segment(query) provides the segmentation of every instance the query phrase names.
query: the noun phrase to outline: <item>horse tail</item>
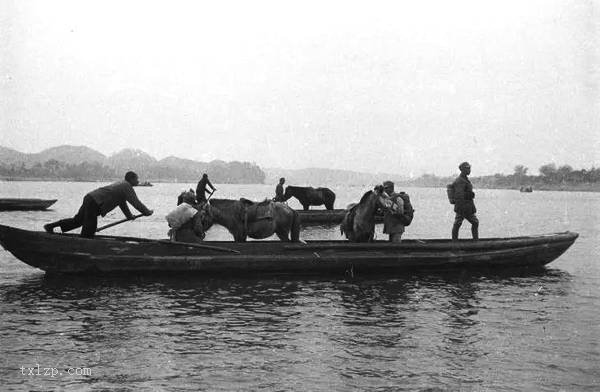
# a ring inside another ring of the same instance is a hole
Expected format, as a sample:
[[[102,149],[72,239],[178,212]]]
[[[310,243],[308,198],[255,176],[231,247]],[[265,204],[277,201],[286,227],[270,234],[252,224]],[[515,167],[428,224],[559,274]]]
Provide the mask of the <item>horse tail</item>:
[[[331,210],[334,208],[335,198],[336,200],[336,194],[332,191],[330,189],[326,188],[328,192],[326,192],[326,197],[324,201],[325,201],[326,209]]]
[[[248,235],[248,214],[247,210],[245,206],[243,206],[243,231],[242,235],[243,237],[243,241],[245,241]]]
[[[297,212],[298,211],[293,210],[292,221],[290,236],[291,241],[295,242],[299,242],[300,240],[300,218]]]

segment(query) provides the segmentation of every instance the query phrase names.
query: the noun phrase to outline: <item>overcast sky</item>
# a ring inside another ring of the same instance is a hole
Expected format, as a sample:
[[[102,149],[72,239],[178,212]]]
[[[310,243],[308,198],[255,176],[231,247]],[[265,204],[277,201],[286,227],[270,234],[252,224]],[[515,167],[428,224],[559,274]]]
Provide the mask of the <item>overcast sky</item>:
[[[300,168],[319,167],[419,176],[424,173],[447,175],[457,172],[456,164],[469,159],[475,175],[511,172],[516,164],[524,164],[534,173],[543,164],[552,162],[583,168],[600,165],[600,1],[412,1],[408,2],[348,1],[119,1],[1,0],[0,5],[0,145],[31,153],[62,144],[86,145],[108,155],[124,148],[139,148],[159,159],[170,155],[206,161],[214,159],[252,161],[264,167]]]

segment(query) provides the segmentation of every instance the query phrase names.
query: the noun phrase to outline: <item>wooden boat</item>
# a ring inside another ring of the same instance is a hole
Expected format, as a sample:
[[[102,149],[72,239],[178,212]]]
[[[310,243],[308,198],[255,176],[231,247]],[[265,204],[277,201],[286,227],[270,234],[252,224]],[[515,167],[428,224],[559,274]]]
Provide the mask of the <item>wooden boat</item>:
[[[38,199],[30,198],[32,199],[22,198],[2,198],[0,201],[0,211],[30,210],[44,210],[54,204],[58,199]]]
[[[0,225],[0,244],[21,261],[50,273],[153,273],[248,274],[292,274],[297,275],[335,273],[366,274],[376,272],[392,273],[409,269],[442,270],[452,269],[501,268],[545,265],[558,257],[568,249],[578,237],[578,233],[568,232],[520,237],[454,241],[442,239],[420,240],[406,240],[398,244],[381,241],[369,243],[352,243],[345,241],[327,241],[319,240],[297,243],[274,241],[252,241],[240,243],[225,241],[212,241],[199,244],[174,243],[167,240],[157,240],[129,237],[99,236],[93,239],[82,238],[71,234],[53,234],[37,231],[31,231]]]
[[[325,225],[332,224],[337,224],[341,223],[346,212],[346,209],[335,209],[331,210],[321,209],[316,209],[312,210],[297,210],[302,225],[312,225],[321,224]],[[375,215],[375,222],[379,223],[383,222],[383,216],[379,215]]]

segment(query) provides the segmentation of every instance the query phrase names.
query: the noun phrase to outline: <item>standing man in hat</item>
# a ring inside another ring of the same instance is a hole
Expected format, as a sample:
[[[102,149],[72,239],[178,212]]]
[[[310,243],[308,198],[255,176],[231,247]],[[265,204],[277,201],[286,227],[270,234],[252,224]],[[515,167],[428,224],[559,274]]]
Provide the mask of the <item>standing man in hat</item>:
[[[280,178],[279,182],[276,187],[275,193],[276,193],[275,197],[272,201],[279,202],[285,202],[284,192],[284,188],[283,185],[285,182],[285,178],[281,177],[283,178]]]
[[[471,166],[468,162],[464,162],[459,165],[460,174],[452,184],[454,191],[455,204],[454,205],[454,211],[456,214],[454,224],[452,230],[452,239],[457,241],[458,237],[459,231],[464,219],[465,219],[471,223],[471,230],[473,239],[479,239],[478,230],[479,222],[476,213],[476,208],[473,200],[475,196],[472,183],[468,178],[471,172]]]
[[[206,197],[206,193],[211,193],[211,191],[206,187],[209,186],[212,190],[213,193],[216,189],[212,184],[209,179],[207,174],[205,172],[202,176],[201,180],[198,182],[196,190],[196,196],[198,204],[206,203],[207,199]]]
[[[383,231],[385,234],[389,234],[389,242],[401,242],[401,237],[405,229],[405,227],[401,220],[401,217],[404,212],[404,202],[400,195],[394,191],[394,183],[391,181],[385,181],[383,184],[384,191],[390,198],[392,202],[391,208],[386,210],[384,214],[384,227]]]

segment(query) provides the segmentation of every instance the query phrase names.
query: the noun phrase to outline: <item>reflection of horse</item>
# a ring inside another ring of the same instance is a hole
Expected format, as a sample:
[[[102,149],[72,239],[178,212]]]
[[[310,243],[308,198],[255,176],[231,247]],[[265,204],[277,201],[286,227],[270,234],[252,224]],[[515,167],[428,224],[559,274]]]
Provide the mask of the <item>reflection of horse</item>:
[[[209,228],[215,223],[222,225],[233,235],[236,242],[244,242],[249,237],[256,239],[263,239],[275,234],[283,241],[299,241],[300,224],[297,212],[285,204],[268,200],[258,203],[245,199],[236,200],[222,199],[213,199],[208,203],[203,205],[200,213],[204,226]]]
[[[369,191],[365,193],[359,202],[348,209],[340,226],[341,233],[345,235],[348,240],[355,242],[369,242],[373,241],[375,224],[375,213],[378,208],[384,209],[389,209],[392,204],[390,199],[384,191],[382,186],[378,185],[373,191]]]
[[[308,210],[310,205],[325,205],[327,210],[333,210],[334,202],[336,197],[335,193],[328,188],[299,187],[295,186],[288,186],[285,191],[284,198],[286,201],[292,197],[296,197],[302,205],[304,210]]]

